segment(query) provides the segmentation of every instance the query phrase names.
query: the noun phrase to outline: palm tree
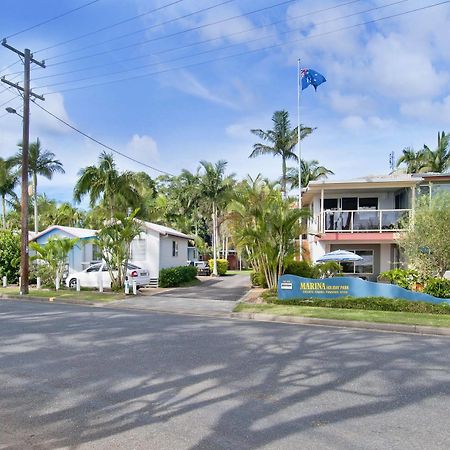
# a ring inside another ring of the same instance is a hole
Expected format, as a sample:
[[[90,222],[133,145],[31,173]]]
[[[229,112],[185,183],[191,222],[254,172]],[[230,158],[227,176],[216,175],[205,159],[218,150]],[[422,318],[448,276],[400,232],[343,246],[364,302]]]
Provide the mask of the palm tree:
[[[402,155],[397,161],[397,168],[402,164],[406,164],[406,173],[412,174],[414,173],[418,173],[422,171],[426,165],[426,160],[425,155],[423,150],[416,151],[411,147],[407,147],[402,150]]]
[[[37,140],[29,145],[29,174],[32,178],[32,182],[34,206],[34,226],[35,232],[38,232],[38,213],[37,190],[37,176],[40,175],[50,180],[55,173],[65,174],[62,163],[59,160],[55,159],[55,154],[52,152],[42,148],[39,138]],[[22,143],[17,144],[19,145],[20,149],[15,158],[16,164],[21,167],[22,157]]]
[[[261,129],[253,129],[250,131],[266,143],[258,143],[254,144],[252,152],[249,157],[254,158],[261,155],[269,154],[275,156],[281,156],[282,162],[281,190],[284,196],[286,196],[286,190],[287,160],[291,159],[298,162],[298,158],[294,151],[295,146],[298,142],[298,128],[291,129],[288,111],[275,111],[272,117],[273,129],[265,131]],[[313,132],[313,128],[301,125],[301,140]]]
[[[117,168],[112,154],[102,152],[99,158],[99,164],[86,167],[79,172],[80,177],[77,182],[74,189],[74,197],[75,201],[80,202],[83,196],[89,194],[89,201],[91,208],[100,203],[109,211],[111,219],[115,212],[122,212],[128,208],[134,208],[140,205],[139,184],[139,180],[135,173],[130,171],[119,172]]]
[[[227,218],[234,241],[240,249],[245,251],[249,261],[255,271],[264,275],[269,288],[277,287],[278,278],[283,272],[285,264],[295,254],[294,241],[300,232],[300,219],[309,216],[309,211],[292,208],[292,199],[283,199],[279,190],[275,189],[274,185],[258,176],[255,180],[249,177],[238,185],[228,208],[229,213]]]
[[[328,177],[328,175],[335,175],[332,171],[323,166],[319,165],[319,161],[315,160],[306,161],[302,159],[301,162],[301,186],[306,187],[310,181],[320,180]],[[297,167],[290,167],[287,171],[287,180],[291,185],[292,188],[296,188],[299,186],[298,179],[298,174],[299,172]]]
[[[3,228],[6,229],[7,228],[6,219],[6,202],[10,203],[8,197],[13,200],[18,200],[15,192],[14,191],[15,186],[18,184],[18,176],[16,172],[12,170],[14,165],[14,160],[10,159],[4,159],[0,157],[0,194],[2,201],[2,220]]]
[[[438,144],[435,150],[433,151],[425,144],[423,150],[425,162],[425,170],[431,172],[440,173],[444,173],[450,166],[450,156],[449,139],[449,135],[447,135],[442,131],[440,134],[438,131]]]
[[[218,232],[218,221],[219,211],[229,199],[234,181],[234,174],[225,176],[225,171],[227,164],[225,160],[220,160],[214,164],[203,160],[200,163],[199,171],[202,170],[200,182],[200,191],[203,201],[203,205],[207,213],[211,215],[212,222],[213,265],[213,274],[217,276],[217,254]]]

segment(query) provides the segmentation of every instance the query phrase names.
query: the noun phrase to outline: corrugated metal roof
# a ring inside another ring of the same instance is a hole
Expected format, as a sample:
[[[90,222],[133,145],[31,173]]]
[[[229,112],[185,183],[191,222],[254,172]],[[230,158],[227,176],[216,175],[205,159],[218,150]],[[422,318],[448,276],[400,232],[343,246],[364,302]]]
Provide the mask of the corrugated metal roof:
[[[55,225],[53,225],[44,230],[40,232],[29,240],[35,240],[53,230],[58,229],[77,238],[83,239],[84,238],[88,238],[96,236],[97,230],[74,227]]]
[[[191,239],[189,236],[172,228],[157,224],[149,222],[144,222],[145,226],[150,229],[159,233],[160,234],[165,235],[165,234],[183,238],[187,239]]]

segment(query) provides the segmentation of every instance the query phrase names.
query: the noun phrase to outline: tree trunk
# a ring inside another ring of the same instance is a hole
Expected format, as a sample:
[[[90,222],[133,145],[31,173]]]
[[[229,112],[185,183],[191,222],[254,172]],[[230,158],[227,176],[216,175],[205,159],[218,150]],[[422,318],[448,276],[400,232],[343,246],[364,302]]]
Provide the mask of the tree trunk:
[[[34,207],[34,227],[35,233],[38,233],[38,215],[37,196],[37,176],[36,172],[33,172],[33,187]]]
[[[213,275],[217,276],[218,275],[217,268],[217,223],[216,210],[216,206],[213,202],[213,212],[212,216],[213,224]]]
[[[281,189],[283,198],[286,198],[286,175],[287,169],[286,164],[286,160],[283,156],[282,163],[282,170]]]
[[[3,228],[5,229],[7,228],[6,221],[6,204],[5,197],[6,196],[2,195],[2,216]]]

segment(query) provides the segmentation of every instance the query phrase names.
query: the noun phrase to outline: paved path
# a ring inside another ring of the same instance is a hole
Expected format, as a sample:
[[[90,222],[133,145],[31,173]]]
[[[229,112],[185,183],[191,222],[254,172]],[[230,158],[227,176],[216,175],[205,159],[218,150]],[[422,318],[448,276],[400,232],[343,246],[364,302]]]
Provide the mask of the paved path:
[[[228,314],[233,310],[236,301],[243,297],[250,288],[250,281],[248,273],[241,275],[234,275],[210,279],[204,281],[199,285],[183,288],[178,288],[153,295],[141,295],[137,297],[131,297],[105,306],[110,306],[135,309],[144,309],[148,310],[185,313],[215,315],[221,315]]]
[[[222,449],[369,449],[450,449],[450,339],[443,338],[269,323],[259,323],[180,315],[82,307],[77,305],[37,304],[13,301],[0,301],[0,448],[4,450],[21,449],[175,449],[179,450]]]

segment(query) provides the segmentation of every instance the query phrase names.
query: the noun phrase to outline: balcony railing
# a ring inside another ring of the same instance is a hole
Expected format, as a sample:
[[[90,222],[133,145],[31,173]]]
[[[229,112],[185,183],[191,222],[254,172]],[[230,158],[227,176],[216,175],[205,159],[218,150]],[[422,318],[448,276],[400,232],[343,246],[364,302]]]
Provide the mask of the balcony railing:
[[[331,210],[323,211],[319,218],[319,228],[321,233],[334,232],[347,232],[351,233],[366,232],[375,232],[400,231],[405,229],[411,214],[411,209],[385,209],[383,210]]]

